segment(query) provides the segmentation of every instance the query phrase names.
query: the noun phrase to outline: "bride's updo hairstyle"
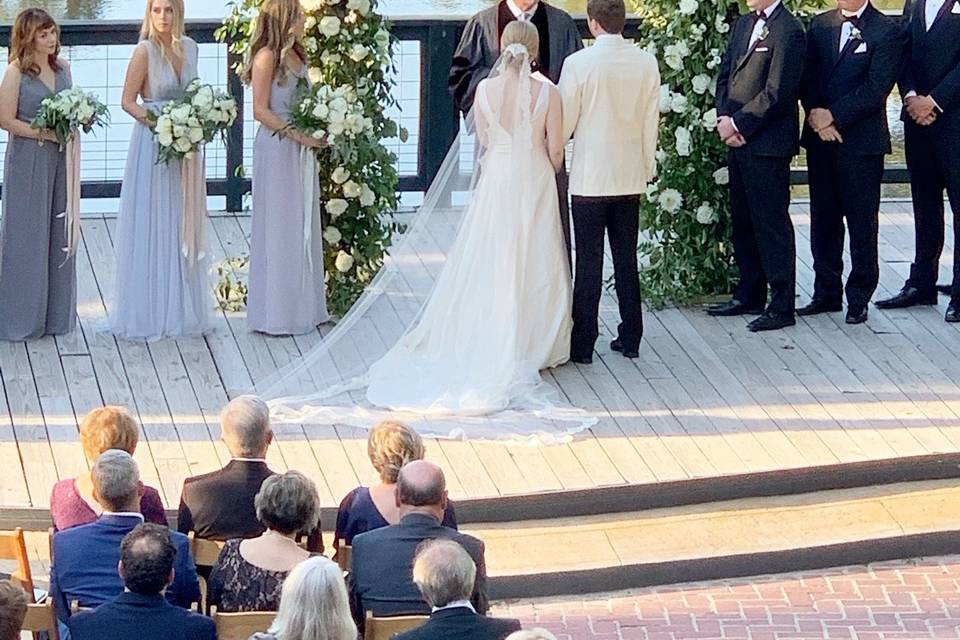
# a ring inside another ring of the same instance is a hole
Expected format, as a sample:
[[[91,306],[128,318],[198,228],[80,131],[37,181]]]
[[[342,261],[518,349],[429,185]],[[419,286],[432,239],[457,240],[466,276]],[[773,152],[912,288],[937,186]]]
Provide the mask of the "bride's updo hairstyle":
[[[536,27],[528,21],[514,21],[507,25],[501,37],[500,46],[505,64],[510,67],[514,67],[520,64],[523,58],[521,54],[513,52],[520,47],[511,47],[511,45],[520,45],[525,48],[530,61],[537,60],[539,52],[539,36]]]

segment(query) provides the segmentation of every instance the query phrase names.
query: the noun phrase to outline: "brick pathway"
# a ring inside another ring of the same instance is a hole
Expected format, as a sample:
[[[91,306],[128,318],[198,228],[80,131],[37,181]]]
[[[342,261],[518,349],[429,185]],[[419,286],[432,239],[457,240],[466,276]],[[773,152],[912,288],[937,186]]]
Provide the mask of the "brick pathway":
[[[951,638],[960,639],[960,555],[937,558],[879,563],[874,565],[677,585],[598,595],[584,599],[566,598],[500,603],[492,614],[521,618],[525,627],[540,626],[550,629],[562,640],[629,640],[736,639],[765,640],[830,638],[858,640]]]

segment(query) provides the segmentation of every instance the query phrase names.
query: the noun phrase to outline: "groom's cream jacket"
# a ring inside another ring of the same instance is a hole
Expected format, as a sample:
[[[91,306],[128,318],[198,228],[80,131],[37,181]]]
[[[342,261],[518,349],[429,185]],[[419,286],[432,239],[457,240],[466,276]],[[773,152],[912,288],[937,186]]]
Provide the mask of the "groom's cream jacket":
[[[563,102],[564,139],[574,138],[573,160],[570,175],[570,194],[580,196],[618,196],[642,194],[656,173],[656,153],[659,117],[660,76],[656,58],[618,35],[600,35],[592,46],[571,55],[565,60],[559,84]]]

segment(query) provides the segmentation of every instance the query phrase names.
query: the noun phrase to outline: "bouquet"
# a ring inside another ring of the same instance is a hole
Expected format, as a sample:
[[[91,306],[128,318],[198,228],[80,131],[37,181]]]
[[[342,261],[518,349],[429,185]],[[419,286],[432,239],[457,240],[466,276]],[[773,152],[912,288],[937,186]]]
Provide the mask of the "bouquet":
[[[159,114],[154,115],[153,128],[159,148],[158,161],[168,163],[172,160],[183,158],[219,136],[223,138],[237,116],[237,104],[228,94],[198,80],[194,80],[187,88],[182,98],[165,103]]]
[[[32,128],[40,131],[47,130],[53,131],[62,149],[75,138],[80,128],[87,134],[96,126],[103,127],[109,119],[108,107],[101,102],[95,94],[86,92],[78,88],[70,88],[44,99],[41,103],[38,113],[31,123]]]
[[[319,140],[324,138],[330,146],[335,146],[339,142],[352,140],[363,134],[373,134],[373,122],[371,118],[365,117],[363,104],[358,98],[356,90],[348,86],[333,88],[326,85],[312,85],[302,82],[290,116],[291,120],[289,127]]]

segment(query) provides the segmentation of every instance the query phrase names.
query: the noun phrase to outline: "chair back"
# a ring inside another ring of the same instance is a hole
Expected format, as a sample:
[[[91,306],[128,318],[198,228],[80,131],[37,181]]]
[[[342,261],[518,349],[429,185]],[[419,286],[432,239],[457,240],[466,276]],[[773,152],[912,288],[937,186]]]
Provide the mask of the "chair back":
[[[22,528],[17,527],[13,532],[0,532],[0,559],[16,561],[17,567],[11,575],[11,580],[23,588],[28,593],[30,603],[35,603],[34,586]]]
[[[365,621],[364,640],[390,640],[395,636],[420,626],[429,620],[429,615],[413,615],[378,617],[367,611]]]
[[[226,613],[214,612],[213,617],[217,631],[217,640],[248,640],[255,633],[266,632],[276,616],[278,612],[250,612]]]
[[[352,547],[349,545],[343,545],[338,548],[334,558],[341,570],[345,573],[349,571],[352,551]]]
[[[201,598],[199,605],[199,612],[209,614],[208,589],[207,579],[216,563],[225,542],[198,538],[192,530],[188,535],[195,564],[197,568],[200,586]]]
[[[59,640],[59,627],[52,601],[49,599],[43,604],[29,604],[25,619],[20,629],[25,632],[33,632],[35,639],[42,632],[47,632],[47,637],[51,640]]]

